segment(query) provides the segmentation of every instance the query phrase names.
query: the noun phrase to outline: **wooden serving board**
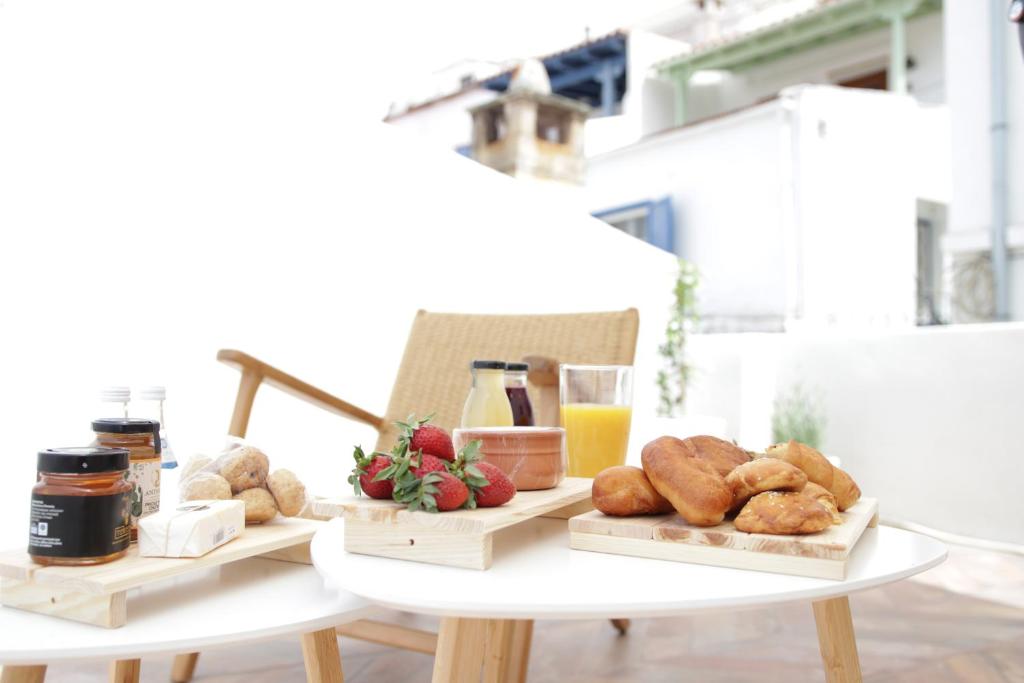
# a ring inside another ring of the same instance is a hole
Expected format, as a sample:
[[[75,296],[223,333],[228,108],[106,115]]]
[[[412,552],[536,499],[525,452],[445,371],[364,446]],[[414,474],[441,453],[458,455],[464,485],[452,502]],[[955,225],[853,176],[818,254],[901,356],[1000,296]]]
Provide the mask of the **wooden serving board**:
[[[318,517],[343,517],[345,521],[345,550],[349,552],[473,569],[488,569],[492,562],[492,541],[494,532],[536,517],[556,517],[566,519],[592,509],[591,497],[592,478],[565,478],[555,489],[518,492],[512,500],[500,507],[432,513],[419,511],[413,512],[392,501],[350,496],[322,499],[314,502],[314,514]]]
[[[849,555],[866,528],[876,526],[878,517],[877,499],[862,499],[854,506],[842,514],[843,522],[819,533],[807,535],[783,535],[751,534],[737,530],[730,519],[715,527],[698,527],[690,525],[677,515],[638,517],[611,517],[595,511],[573,517],[569,522],[570,546],[575,549],[744,569],[773,572],[801,576],[841,580],[845,578]]]
[[[309,543],[315,533],[325,523],[307,519],[278,517],[270,523],[247,526],[241,536],[199,558],[139,557],[137,545],[133,543],[125,557],[106,564],[79,567],[43,566],[34,563],[24,550],[0,552],[0,603],[6,606],[111,628],[119,627],[127,623],[127,590],[196,570],[225,564],[255,556],[310,564]]]

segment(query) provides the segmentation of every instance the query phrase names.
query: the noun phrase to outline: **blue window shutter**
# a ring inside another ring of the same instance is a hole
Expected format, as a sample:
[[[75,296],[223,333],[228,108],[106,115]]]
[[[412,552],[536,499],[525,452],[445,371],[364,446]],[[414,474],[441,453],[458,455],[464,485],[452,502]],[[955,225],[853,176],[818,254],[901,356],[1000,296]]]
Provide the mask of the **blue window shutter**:
[[[456,146],[455,151],[459,154],[468,157],[472,157],[472,148],[471,144],[462,145]]]
[[[651,244],[667,251],[675,253],[675,229],[674,212],[671,197],[667,196],[652,203],[648,214],[645,238]]]

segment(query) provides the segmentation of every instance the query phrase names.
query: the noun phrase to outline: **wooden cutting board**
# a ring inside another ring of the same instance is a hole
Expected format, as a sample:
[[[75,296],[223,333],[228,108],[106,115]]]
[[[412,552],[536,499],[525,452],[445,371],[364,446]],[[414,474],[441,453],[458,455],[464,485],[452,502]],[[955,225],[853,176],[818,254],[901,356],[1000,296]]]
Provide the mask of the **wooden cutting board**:
[[[568,477],[553,489],[518,492],[512,500],[499,507],[432,513],[407,510],[405,506],[391,501],[352,496],[320,499],[314,502],[314,514],[319,518],[343,517],[345,521],[345,549],[349,552],[444,565],[478,569],[490,568],[492,560],[492,540],[494,532],[536,517],[555,517],[566,519],[593,508],[590,499],[592,479]]]
[[[843,522],[817,534],[784,536],[780,535],[754,534],[738,531],[729,519],[715,527],[698,527],[690,525],[677,515],[638,517],[611,517],[595,511],[573,517],[569,523],[571,547],[575,549],[796,575],[840,580],[845,578],[849,556],[865,529],[877,525],[878,500],[862,498],[857,504],[842,514]]]
[[[121,627],[127,620],[127,593],[130,589],[200,569],[221,565],[256,556],[310,564],[309,543],[316,532],[325,523],[307,519],[278,517],[263,525],[248,525],[239,537],[198,558],[139,557],[137,544],[132,544],[126,556],[109,563],[90,566],[42,566],[34,563],[24,550],[0,552],[0,603],[6,606],[111,628]]]

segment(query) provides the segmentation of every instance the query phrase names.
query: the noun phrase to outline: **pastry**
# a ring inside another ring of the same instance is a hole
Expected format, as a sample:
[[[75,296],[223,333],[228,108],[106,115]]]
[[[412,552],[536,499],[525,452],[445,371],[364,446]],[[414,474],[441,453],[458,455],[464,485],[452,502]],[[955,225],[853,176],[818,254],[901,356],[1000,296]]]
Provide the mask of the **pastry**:
[[[630,466],[614,466],[601,471],[594,479],[592,487],[592,501],[596,509],[607,515],[618,516],[647,515],[667,514],[674,511],[674,507],[667,499],[657,492],[642,469]]]
[[[690,437],[680,441],[692,455],[709,464],[723,477],[740,465],[750,461],[751,457],[748,453],[733,443],[711,436],[702,435]]]
[[[806,473],[810,481],[818,484],[829,490],[836,498],[838,510],[844,511],[855,504],[860,497],[861,493],[858,486],[846,472],[834,467],[818,450],[791,439],[787,444],[776,444],[766,449],[768,456],[781,459],[798,467]]]
[[[815,500],[826,508],[832,516],[833,524],[841,524],[843,520],[839,513],[835,496],[824,487],[809,481],[802,491],[803,494]]]
[[[220,473],[230,484],[232,492],[237,494],[242,491],[264,485],[269,469],[269,460],[263,452],[251,446],[245,446],[229,452],[223,456],[220,468]]]
[[[266,484],[276,503],[278,509],[282,515],[291,517],[299,514],[306,505],[306,488],[289,469],[279,469],[269,475],[266,480]]]
[[[801,492],[783,492],[771,491],[756,495],[747,502],[735,520],[735,525],[738,530],[751,533],[786,535],[815,533],[830,527],[832,523],[832,516],[824,506]]]
[[[744,506],[748,500],[757,494],[774,490],[800,492],[808,482],[807,475],[800,469],[782,460],[771,458],[763,458],[745,463],[737,467],[724,478],[732,491],[733,499],[732,509],[737,510]]]
[[[678,513],[689,523],[698,526],[713,526],[721,523],[732,504],[732,493],[724,479],[712,465],[693,454],[693,446],[673,437],[665,436],[650,442],[643,448],[641,458],[644,471],[656,491],[669,500]]]
[[[278,511],[274,498],[265,488],[251,488],[242,491],[233,497],[237,500],[242,500],[245,504],[245,523],[260,523],[269,521],[275,517]]]
[[[180,486],[180,496],[182,501],[202,500],[231,499],[232,495],[231,487],[225,479],[218,474],[207,472],[200,472],[193,475]]]

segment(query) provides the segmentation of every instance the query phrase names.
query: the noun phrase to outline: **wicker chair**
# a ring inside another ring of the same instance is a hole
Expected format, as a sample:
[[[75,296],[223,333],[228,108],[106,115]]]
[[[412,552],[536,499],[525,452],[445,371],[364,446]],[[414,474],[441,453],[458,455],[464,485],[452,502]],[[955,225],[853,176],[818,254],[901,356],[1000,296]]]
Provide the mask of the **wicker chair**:
[[[427,410],[435,411],[434,422],[449,431],[458,424],[469,385],[468,365],[475,358],[519,359],[534,356],[570,363],[601,364],[633,364],[639,321],[637,309],[623,311],[548,315],[485,315],[418,312],[413,323],[386,412],[382,417],[349,403],[237,350],[219,350],[217,359],[238,369],[242,374],[228,433],[244,438],[257,389],[266,383],[337,414],[369,425],[378,430],[377,450],[389,450],[397,435],[393,422]],[[432,654],[437,635],[392,624],[364,621],[338,628],[340,634]],[[524,681],[533,622],[517,622],[517,633],[510,640],[511,655],[500,659],[512,662],[500,680]],[[198,654],[194,653],[177,656],[171,678],[179,683],[190,680]],[[614,625],[624,632],[629,623],[618,619]]]

